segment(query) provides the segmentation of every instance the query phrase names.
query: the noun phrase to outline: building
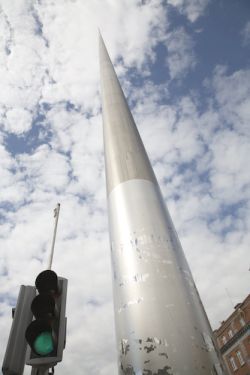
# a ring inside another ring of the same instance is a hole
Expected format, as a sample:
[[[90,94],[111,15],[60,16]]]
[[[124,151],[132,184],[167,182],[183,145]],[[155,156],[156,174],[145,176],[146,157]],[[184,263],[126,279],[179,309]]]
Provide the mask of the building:
[[[220,327],[214,331],[217,342],[219,348],[226,366],[230,374],[239,375],[250,375],[250,293],[243,302],[236,305],[234,311],[226,320],[222,322]]]

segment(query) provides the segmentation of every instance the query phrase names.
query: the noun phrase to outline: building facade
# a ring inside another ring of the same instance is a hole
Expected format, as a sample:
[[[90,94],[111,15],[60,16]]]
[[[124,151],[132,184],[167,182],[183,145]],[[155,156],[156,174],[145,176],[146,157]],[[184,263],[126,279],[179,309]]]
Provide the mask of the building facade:
[[[243,302],[236,305],[234,311],[226,320],[222,322],[220,327],[214,331],[215,336],[224,361],[229,373],[233,375],[250,375],[250,293]]]

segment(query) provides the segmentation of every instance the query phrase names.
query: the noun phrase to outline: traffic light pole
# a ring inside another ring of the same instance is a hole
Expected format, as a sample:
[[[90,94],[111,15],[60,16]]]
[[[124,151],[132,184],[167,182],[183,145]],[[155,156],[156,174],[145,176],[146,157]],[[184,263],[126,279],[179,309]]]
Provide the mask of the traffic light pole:
[[[36,294],[35,287],[22,285],[20,289],[12,324],[7,345],[3,363],[2,366],[2,371],[4,375],[22,375],[24,370],[25,362],[25,358],[27,343],[25,339],[25,331],[26,327],[32,320],[32,314],[29,307],[32,301]]]
[[[51,268],[53,259],[57,228],[60,209],[60,203],[58,203],[54,211],[55,223],[51,250],[49,258],[48,269],[40,273],[37,277],[35,282],[35,286],[21,286],[15,311],[13,315],[13,320],[2,368],[3,375],[23,375],[25,363],[32,366],[31,375],[54,375],[54,367],[57,363],[62,361],[63,353],[66,343],[66,330],[67,320],[66,315],[67,279],[58,276]]]
[[[31,374],[32,375],[49,375],[49,369],[43,369],[32,367]]]
[[[53,236],[51,251],[49,257],[48,268],[40,273],[35,280],[36,295],[29,306],[33,314],[33,321],[26,327],[25,336],[28,344],[26,360],[26,364],[32,366],[31,375],[50,375],[54,374],[54,367],[57,363],[62,361],[63,353],[66,343],[66,327],[67,323],[66,312],[66,308],[67,286],[68,280],[62,277],[58,277],[56,273],[51,270],[54,252],[55,242],[60,209],[60,204],[58,203],[54,211],[55,222]],[[6,374],[13,375],[15,374]]]
[[[51,270],[53,258],[54,252],[55,242],[57,230],[58,221],[59,217],[60,209],[60,203],[58,203],[57,206],[54,211],[55,223],[53,235],[53,237],[51,251],[48,266],[48,270]]]

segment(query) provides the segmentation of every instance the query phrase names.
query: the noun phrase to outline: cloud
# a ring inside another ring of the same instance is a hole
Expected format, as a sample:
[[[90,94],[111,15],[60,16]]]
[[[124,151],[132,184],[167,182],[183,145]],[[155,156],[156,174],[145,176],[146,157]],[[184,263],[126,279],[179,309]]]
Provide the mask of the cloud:
[[[217,300],[225,301],[224,287],[230,288],[233,301],[238,302],[246,295],[247,275],[245,261],[249,243],[248,194],[248,179],[244,162],[247,158],[249,111],[249,70],[236,70],[230,73],[219,65],[208,79],[201,92],[180,94],[176,100],[172,93],[171,82],[156,84],[150,79],[150,70],[158,60],[157,46],[167,41],[169,70],[172,78],[181,81],[195,66],[198,59],[194,52],[195,42],[183,27],[173,25],[169,32],[168,9],[162,1],[143,2],[134,0],[118,1],[27,1],[11,2],[1,1],[1,53],[0,134],[0,186],[1,192],[0,213],[1,227],[0,232],[1,254],[0,278],[1,288],[1,357],[3,355],[11,321],[11,307],[15,305],[19,284],[32,285],[37,274],[46,268],[50,249],[53,229],[53,209],[58,201],[61,207],[53,267],[57,273],[69,279],[67,310],[68,322],[67,344],[63,362],[58,368],[63,374],[78,373],[109,375],[117,372],[107,214],[99,84],[97,25],[101,29],[112,59],[116,66],[132,105],[134,115],[186,253],[207,311],[214,326],[230,312],[231,306],[222,304],[218,307]],[[170,1],[193,22],[204,12],[207,2],[194,2]],[[24,147],[19,149],[14,144],[23,140]],[[141,85],[135,85],[134,79],[139,77]],[[31,370],[26,367],[25,375]]]
[[[249,228],[248,210],[250,178],[244,166],[248,158],[249,140],[248,122],[250,117],[246,110],[249,93],[249,82],[245,79],[250,73],[246,70],[240,70],[228,75],[225,70],[217,66],[212,81],[211,97],[215,97],[213,110],[202,114],[202,118],[213,131],[205,131],[201,128],[201,136],[205,141],[207,150],[204,154],[200,153],[196,163],[201,179],[198,186],[194,179],[191,185],[183,185],[183,197],[185,204],[181,199],[177,203],[180,207],[181,218],[177,221],[186,222],[181,230],[185,233],[183,241],[185,249],[194,249],[187,252],[191,266],[196,265],[193,271],[204,302],[212,307],[216,300],[228,300],[225,295],[225,288],[230,285],[230,294],[234,302],[239,289],[244,290],[242,297],[248,293],[247,288],[248,282],[247,266],[244,261],[247,250],[248,235],[245,228]],[[216,297],[204,291],[213,283],[212,277],[215,280],[222,279],[221,286],[216,292]],[[223,316],[223,307],[219,306],[217,311],[208,306],[208,313],[214,322]],[[214,269],[207,277],[207,286],[200,271],[203,265],[198,266],[198,259],[207,262],[206,269]],[[237,278],[230,270],[235,261],[241,272],[241,278]],[[194,241],[199,238],[198,232],[207,239],[204,244],[202,240]],[[196,191],[196,196],[189,195],[187,186],[191,186],[190,193]],[[195,126],[199,126],[199,118],[196,122],[193,116]],[[231,304],[227,302],[227,310],[230,311]],[[193,244],[185,245],[192,238]],[[205,182],[200,183],[204,177],[204,172],[206,177]],[[192,226],[196,232],[192,233]],[[181,185],[178,191],[182,191]],[[200,186],[199,191],[195,189]]]
[[[211,179],[216,196],[223,198],[230,202],[238,201],[240,192],[241,199],[245,199],[249,198],[248,192],[250,184],[249,175],[246,169],[242,168],[245,162],[248,158],[249,148],[248,140],[242,135],[238,134],[231,130],[224,130],[218,133],[214,138],[210,148],[214,156],[211,165],[212,168],[211,173]]]
[[[190,70],[193,70],[196,65],[197,61],[194,50],[194,42],[190,35],[187,33],[183,27],[179,27],[181,28],[176,29],[169,33],[167,37],[166,46],[168,51],[167,60],[167,65],[169,69],[170,77],[173,79],[180,79],[184,77]]]
[[[250,114],[249,108],[250,102],[249,98],[250,90],[249,80],[250,76],[250,69],[244,69],[233,72],[231,75],[227,74],[227,69],[223,66],[216,66],[212,84],[215,91],[216,99],[222,115],[228,126],[232,126],[236,131],[249,136],[249,129],[248,122]]]
[[[241,30],[242,42],[243,46],[248,46],[250,43],[250,21],[248,21],[245,25],[242,31]]]
[[[168,0],[168,4],[169,4],[177,8],[181,14],[183,14],[187,17],[190,22],[195,22],[200,16],[204,15],[205,10],[208,5],[210,1],[208,0]]]
[[[61,202],[61,208],[53,267],[57,273],[69,279],[67,310],[68,322],[67,347],[60,371],[66,374],[73,371],[77,373],[76,363],[82,363],[81,370],[89,374],[106,374],[117,373],[109,246],[100,106],[97,25],[101,28],[113,60],[118,62],[123,70],[128,66],[140,69],[154,59],[154,47],[161,38],[165,29],[165,11],[160,1],[153,1],[144,6],[136,1],[127,1],[119,3],[115,1],[96,2],[88,1],[39,2],[27,1],[13,2],[3,1],[1,5],[2,29],[0,74],[2,85],[0,98],[1,134],[2,144],[0,150],[1,163],[0,176],[1,200],[0,204],[1,234],[1,312],[1,357],[3,356],[11,321],[11,307],[15,305],[19,284],[33,284],[38,273],[46,268],[53,229],[53,209],[57,201]],[[18,150],[14,145],[23,139],[23,147]],[[15,135],[13,141],[9,143],[10,135]],[[33,145],[28,147],[27,136]],[[25,368],[26,375],[31,369]]]
[[[173,104],[160,105],[151,86],[151,92],[146,90],[149,96],[145,95],[144,100],[139,100],[136,109],[136,118],[141,130],[144,142],[154,166],[155,171],[178,232],[195,279],[213,326],[218,327],[219,322],[229,314],[232,308],[225,289],[230,289],[230,297],[235,305],[239,300],[239,289],[243,300],[248,292],[247,285],[249,284],[248,267],[245,263],[246,255],[248,251],[249,213],[249,190],[250,180],[246,163],[250,140],[248,128],[249,121],[248,106],[249,89],[248,70],[239,70],[229,74],[225,67],[217,66],[206,86],[210,93],[200,112],[201,97],[183,97]],[[235,261],[240,272],[237,277],[233,272]],[[208,292],[216,279],[216,293]],[[220,306],[216,305],[217,300],[224,301]],[[147,113],[146,119],[142,114]]]
[[[11,109],[7,111],[5,115],[6,119],[5,123],[4,121],[5,130],[10,133],[14,133],[18,135],[19,135],[31,129],[32,123],[32,114],[28,111],[26,109],[20,108],[11,108]]]

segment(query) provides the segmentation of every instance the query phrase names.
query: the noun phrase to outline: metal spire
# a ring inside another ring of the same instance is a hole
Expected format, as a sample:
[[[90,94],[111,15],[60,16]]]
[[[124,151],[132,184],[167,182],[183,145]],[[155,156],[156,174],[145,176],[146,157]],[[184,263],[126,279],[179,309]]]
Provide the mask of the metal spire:
[[[106,163],[106,170],[107,190],[109,194],[112,189],[119,184],[125,181],[133,179],[145,179],[156,183],[154,174],[132,115],[131,113],[110,59],[107,50],[100,33],[99,42],[101,79],[102,101],[104,128],[105,159]]]
[[[212,332],[171,219],[161,195],[160,190],[133,118],[115,72],[102,38],[100,34],[99,40],[102,105],[106,172],[113,281],[116,330],[119,355],[119,374],[151,375],[158,374],[199,375],[224,374],[213,343]]]

